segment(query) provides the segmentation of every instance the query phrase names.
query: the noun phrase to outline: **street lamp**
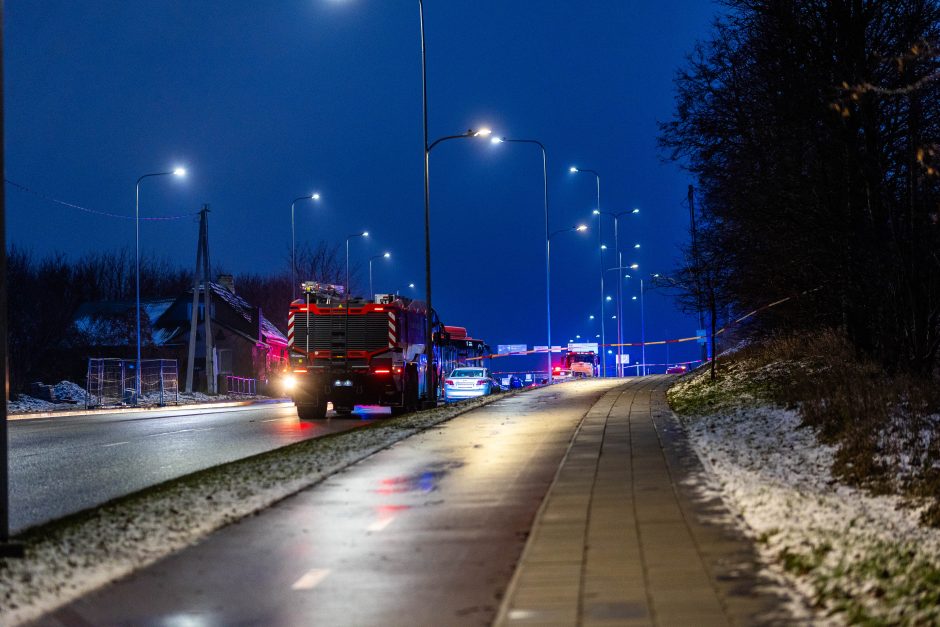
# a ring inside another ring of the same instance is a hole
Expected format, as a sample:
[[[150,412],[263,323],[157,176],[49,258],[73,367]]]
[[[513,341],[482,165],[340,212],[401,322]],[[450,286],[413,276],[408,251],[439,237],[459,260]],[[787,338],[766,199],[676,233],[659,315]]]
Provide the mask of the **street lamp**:
[[[622,253],[619,246],[619,221],[620,217],[628,214],[637,214],[641,211],[637,208],[632,209],[634,210],[615,213],[596,210],[592,212],[600,218],[600,215],[606,215],[612,217],[614,221],[615,251],[618,266],[623,266]],[[617,370],[618,376],[623,377],[622,357],[623,353],[623,342],[622,323],[618,322],[617,326],[618,348],[618,365]],[[618,315],[622,320],[623,314],[622,281],[618,281],[617,301]],[[633,248],[640,249],[640,244],[636,243]]]
[[[151,173],[143,175],[137,179],[136,185],[135,208],[135,285],[136,297],[135,301],[136,317],[136,367],[135,404],[139,403],[141,392],[141,315],[140,288],[140,213],[139,209],[140,191],[140,184],[145,178],[172,175],[183,178],[186,174],[186,170],[180,166],[170,171]],[[209,286],[207,284],[207,303]]]
[[[584,224],[578,226],[558,230],[551,233],[547,233],[546,238],[546,287],[547,297],[550,303],[550,244],[551,238],[561,233],[574,231],[579,232],[584,232],[589,228]],[[552,379],[552,366],[551,361],[552,351],[551,336],[550,332],[551,324],[551,318],[550,307],[547,310],[549,334],[548,332],[549,343],[547,347],[548,355],[549,383]]]
[[[426,70],[426,58],[424,32],[423,1],[419,0],[419,8],[421,23],[422,57],[422,72],[424,103],[424,139],[425,143],[424,180],[425,222],[425,251],[426,273],[425,280],[427,313],[425,353],[427,357],[426,384],[429,402],[436,405],[437,400],[433,345],[433,317],[431,279],[430,207],[429,163],[430,153],[436,146],[445,141],[457,139],[486,138],[491,134],[491,130],[485,127],[477,130],[470,129],[463,134],[444,136],[429,144],[428,139]]]
[[[545,146],[540,141],[532,139],[517,139],[501,137],[495,137],[490,140],[495,144],[508,143],[519,143],[532,144],[539,147],[542,155],[543,175],[543,190],[544,216],[546,240],[546,327],[548,352],[547,356],[548,376],[549,384],[553,383],[551,327],[551,311],[549,293],[549,208],[547,169],[547,152]]]
[[[369,236],[368,231],[362,231],[364,232],[352,234],[346,237],[345,243],[346,253],[345,287],[344,287],[346,299],[348,300],[349,294],[349,243],[352,238],[361,237],[365,238]]]
[[[387,259],[391,257],[391,254],[388,252],[383,253],[383,254],[370,257],[369,262],[369,286],[370,298],[374,300],[373,279],[373,261],[376,259],[383,258]]]
[[[568,170],[572,173],[585,173],[594,175],[596,182],[596,206],[593,214],[598,216],[598,243],[602,243],[601,205],[600,200],[600,176],[596,171],[589,169],[582,169],[572,165]],[[602,319],[601,330],[601,343],[605,345],[605,334],[603,322],[604,306],[604,266],[603,251],[602,249],[599,256],[600,272],[601,318]],[[606,359],[602,364],[602,376],[606,378]]]
[[[296,286],[295,275],[296,269],[295,246],[295,206],[297,202],[303,200],[320,201],[320,193],[312,193],[312,194],[295,198],[291,203],[291,282],[292,300],[296,298]]]

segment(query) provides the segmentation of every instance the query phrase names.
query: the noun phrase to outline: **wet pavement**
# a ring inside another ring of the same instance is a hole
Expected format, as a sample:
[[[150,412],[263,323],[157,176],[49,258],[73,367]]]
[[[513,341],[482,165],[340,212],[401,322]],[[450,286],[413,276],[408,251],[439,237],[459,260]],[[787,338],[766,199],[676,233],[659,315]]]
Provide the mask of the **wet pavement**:
[[[572,382],[511,397],[472,411],[398,443],[266,511],[217,532],[200,543],[64,607],[35,624],[60,626],[127,625],[206,627],[237,625],[294,626],[317,625],[735,625],[792,624],[784,598],[762,577],[753,544],[734,527],[720,499],[701,497],[702,468],[664,397],[672,377],[657,376],[638,379]]]
[[[11,513],[9,522],[14,533],[187,474],[268,451],[297,442],[359,427],[376,417],[382,408],[359,408],[353,416],[313,422],[299,420],[292,403],[211,409],[177,408],[148,413],[107,412],[99,414],[18,420],[9,424]]]
[[[36,623],[46,625],[406,625],[491,624],[523,549],[530,526],[583,416],[616,381],[576,382],[514,396],[470,412],[399,443],[260,514],[220,530],[202,542],[65,607]]]

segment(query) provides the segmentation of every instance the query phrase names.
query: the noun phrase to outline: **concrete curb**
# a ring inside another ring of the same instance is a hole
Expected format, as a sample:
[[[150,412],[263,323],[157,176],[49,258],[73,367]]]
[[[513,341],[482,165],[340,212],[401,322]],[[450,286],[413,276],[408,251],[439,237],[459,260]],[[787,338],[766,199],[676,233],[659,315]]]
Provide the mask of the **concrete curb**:
[[[258,405],[294,404],[288,399],[265,399],[263,400],[233,401],[227,401],[193,404],[169,405],[161,407],[121,408],[88,409],[84,410],[59,410],[13,414],[9,414],[7,418],[9,421],[56,417],[67,417],[91,415],[125,414],[130,413],[153,413],[171,411],[188,410],[218,409]]]

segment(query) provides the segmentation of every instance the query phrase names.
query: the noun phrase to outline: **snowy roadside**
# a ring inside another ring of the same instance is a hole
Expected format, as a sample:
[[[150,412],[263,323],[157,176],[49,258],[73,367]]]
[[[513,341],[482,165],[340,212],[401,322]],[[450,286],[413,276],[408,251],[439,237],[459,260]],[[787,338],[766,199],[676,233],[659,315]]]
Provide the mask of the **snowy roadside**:
[[[394,443],[478,407],[526,391],[522,390],[472,400],[382,421],[352,431],[303,442],[260,455],[196,473],[141,492],[24,534],[26,559],[0,559],[0,625],[11,627],[36,618],[71,600],[194,543],[215,530],[269,506]]]
[[[799,413],[750,398],[734,407],[726,407],[701,415],[687,414],[681,418],[691,441],[709,476],[709,485],[702,490],[719,494],[735,515],[735,521],[756,543],[772,577],[788,583],[818,612],[813,623],[940,624],[940,530],[919,524],[921,509],[898,496],[875,496],[837,481],[832,474],[835,448],[821,444],[812,428],[802,426]],[[696,392],[695,375],[684,379],[670,391],[670,399]]]
[[[78,385],[69,381],[64,381],[52,386],[52,401],[36,398],[22,393],[14,400],[8,401],[7,408],[8,415],[44,414],[48,413],[85,411],[85,390]],[[247,401],[269,400],[269,397],[254,395],[224,394],[211,396],[198,392],[192,393],[180,393],[178,399],[159,409],[198,404]],[[156,407],[160,398],[148,398],[142,395],[143,405]],[[96,408],[95,411],[125,411],[128,407],[117,407]]]

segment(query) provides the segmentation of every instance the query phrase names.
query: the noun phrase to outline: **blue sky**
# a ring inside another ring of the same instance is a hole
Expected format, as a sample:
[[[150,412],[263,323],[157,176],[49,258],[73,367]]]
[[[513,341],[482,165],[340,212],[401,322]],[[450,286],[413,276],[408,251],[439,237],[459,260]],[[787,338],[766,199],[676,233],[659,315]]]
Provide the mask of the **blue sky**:
[[[212,261],[236,272],[266,272],[286,267],[290,236],[289,205],[292,198],[317,189],[323,203],[298,207],[298,239],[340,241],[348,234],[367,228],[374,237],[353,242],[352,257],[363,265],[368,256],[389,249],[394,259],[375,265],[376,291],[390,291],[424,281],[420,55],[417,4],[409,0],[159,1],[15,1],[6,3],[6,106],[7,178],[53,197],[103,211],[132,216],[136,177],[182,164],[190,170],[187,179],[147,179],[142,190],[141,215],[190,214],[209,202]],[[669,272],[687,235],[686,175],[663,158],[656,145],[657,125],[673,113],[673,75],[696,40],[706,37],[717,6],[704,0],[563,2],[551,0],[426,0],[431,139],[484,125],[504,136],[539,139],[548,146],[552,229],[590,220],[589,235],[565,234],[553,240],[553,337],[560,342],[600,331],[588,316],[599,313],[599,265],[592,177],[567,173],[571,164],[597,170],[602,175],[601,202],[604,211],[642,210],[620,223],[625,261],[641,263],[641,273]],[[540,155],[536,147],[456,140],[435,148],[431,161],[434,304],[446,323],[464,326],[490,343],[544,344],[544,241]],[[9,241],[43,254],[59,250],[68,254],[133,246],[133,222],[72,211],[7,187]],[[193,265],[199,224],[186,220],[143,224],[144,250]],[[678,313],[667,296],[651,292],[646,301],[647,340],[694,334],[696,321]],[[639,340],[638,285],[631,279],[624,282],[626,341]],[[673,347],[671,359],[696,354],[695,346]],[[604,239],[612,248],[612,226],[605,220]],[[616,273],[608,273],[608,293],[615,294]]]

